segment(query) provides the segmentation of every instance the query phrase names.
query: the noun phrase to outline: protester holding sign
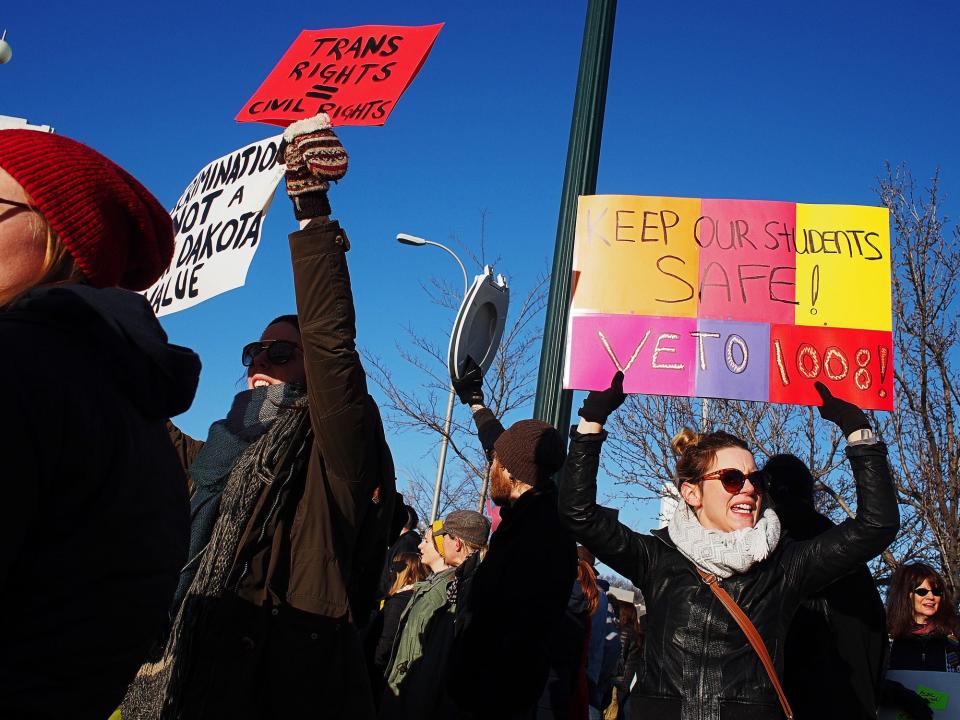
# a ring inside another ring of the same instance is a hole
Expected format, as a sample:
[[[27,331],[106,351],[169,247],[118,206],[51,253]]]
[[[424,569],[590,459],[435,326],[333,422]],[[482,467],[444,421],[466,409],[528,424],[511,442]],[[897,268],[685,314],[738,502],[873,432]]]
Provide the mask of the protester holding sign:
[[[30,130],[0,130],[0,330],[6,409],[0,422],[0,450],[4,463],[4,513],[0,548],[0,717],[106,718],[115,707],[162,626],[185,554],[188,525],[186,483],[164,427],[164,419],[187,410],[193,400],[201,363],[191,350],[171,345],[145,300],[131,290],[142,290],[160,276],[174,252],[170,216],[138,181],[103,155],[67,137]]]
[[[598,506],[596,481],[606,419],[624,400],[622,373],[617,373],[609,390],[591,392],[580,409],[580,424],[570,432],[572,441],[558,501],[563,522],[596,557],[640,587],[647,604],[648,638],[645,648],[646,671],[632,694],[634,718],[781,718],[786,706],[777,678],[782,672],[787,621],[804,597],[877,555],[894,539],[899,526],[897,505],[884,445],[874,437],[864,413],[858,407],[832,396],[823,385],[816,384],[822,399],[821,416],[839,425],[849,443],[847,453],[857,486],[859,505],[856,517],[803,543],[781,535],[779,520],[766,500],[767,481],[743,440],[721,431],[698,434],[684,428],[671,443],[677,458],[675,481],[682,501],[667,528],[648,535],[637,533],[618,521],[616,511]]]
[[[348,157],[323,116],[290,126],[284,134],[287,182],[302,229],[289,237],[299,315],[279,318],[243,350],[242,361],[247,368],[248,390],[239,394],[225,419],[216,423],[190,469],[197,491],[203,490],[216,511],[185,598],[177,614],[163,657],[155,664],[144,666],[124,705],[122,717],[297,718],[319,715],[329,718],[372,718],[375,711],[354,618],[366,618],[373,609],[395,497],[393,464],[377,406],[367,391],[366,377],[355,346],[356,331],[353,300],[346,258],[350,243],[337,222],[328,219],[327,183],[344,177]]]

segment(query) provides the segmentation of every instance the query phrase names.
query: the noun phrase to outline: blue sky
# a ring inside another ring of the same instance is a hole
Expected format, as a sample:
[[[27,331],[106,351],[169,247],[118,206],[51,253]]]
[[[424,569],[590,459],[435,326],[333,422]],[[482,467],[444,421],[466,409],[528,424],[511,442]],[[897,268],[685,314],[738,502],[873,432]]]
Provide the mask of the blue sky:
[[[0,114],[20,116],[86,142],[130,169],[170,208],[199,167],[233,149],[276,132],[272,126],[234,123],[233,117],[301,30],[367,24],[446,24],[429,58],[384,128],[344,128],[340,134],[351,156],[351,173],[331,194],[335,214],[348,229],[353,246],[350,258],[362,346],[395,363],[401,380],[418,382],[402,365],[393,344],[408,324],[442,343],[453,317],[427,303],[419,283],[432,274],[458,282],[458,269],[443,252],[399,246],[393,239],[400,230],[445,242],[453,232],[469,246],[477,241],[481,210],[486,210],[488,251],[498,255],[518,297],[552,256],[585,7],[585,2],[400,2],[306,3],[206,2],[7,3],[0,15],[15,57],[0,69]],[[886,162],[907,162],[921,181],[940,166],[949,207],[960,183],[960,144],[956,140],[960,54],[956,52],[957,4],[943,0],[906,4],[883,0],[871,3],[619,3],[597,192],[877,204],[872,189]],[[179,421],[187,431],[204,438],[209,422],[222,416],[239,385],[239,351],[272,317],[294,309],[286,236],[294,224],[285,197],[276,198],[246,286],[162,320],[173,341],[196,348],[205,363],[196,403]],[[400,474],[412,467],[434,465],[421,438],[405,435],[391,439]],[[645,529],[654,509],[634,506],[626,516]]]

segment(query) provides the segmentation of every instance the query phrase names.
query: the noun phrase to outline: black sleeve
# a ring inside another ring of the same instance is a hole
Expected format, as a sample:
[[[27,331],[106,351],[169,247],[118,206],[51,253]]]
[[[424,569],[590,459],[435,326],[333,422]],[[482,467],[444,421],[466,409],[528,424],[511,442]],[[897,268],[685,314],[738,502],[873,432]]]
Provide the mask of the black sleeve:
[[[880,554],[895,538],[899,528],[899,514],[896,493],[889,469],[886,446],[882,443],[847,446],[846,453],[851,465],[857,489],[857,515],[811,540],[793,544],[791,561],[802,581],[801,591],[805,595],[814,592]]]
[[[401,616],[412,594],[408,592],[401,595],[395,595],[387,599],[383,608],[383,628],[374,653],[374,663],[377,668],[385,669],[389,659]]]
[[[559,511],[562,522],[580,543],[591,551],[599,560],[629,579],[637,586],[641,586],[648,571],[650,563],[649,542],[654,539],[635,532],[619,521],[617,511],[596,504],[597,476],[602,445],[607,435],[606,431],[596,434],[581,434],[572,428],[570,446],[559,491]]]
[[[478,432],[478,438],[489,461],[492,457],[492,454],[495,442],[504,431],[504,427],[489,409],[485,407],[475,412],[473,416]]]

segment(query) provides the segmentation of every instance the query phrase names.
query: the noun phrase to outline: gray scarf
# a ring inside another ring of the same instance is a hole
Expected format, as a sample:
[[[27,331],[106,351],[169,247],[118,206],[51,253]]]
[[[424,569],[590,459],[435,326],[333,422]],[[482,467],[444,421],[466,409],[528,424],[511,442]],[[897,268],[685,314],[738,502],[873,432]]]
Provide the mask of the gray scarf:
[[[690,506],[681,500],[668,527],[668,534],[680,552],[700,568],[721,578],[727,578],[735,574],[745,572],[754,564],[768,557],[778,544],[780,537],[780,522],[775,512],[768,506],[754,527],[728,532],[707,529],[702,526]]]

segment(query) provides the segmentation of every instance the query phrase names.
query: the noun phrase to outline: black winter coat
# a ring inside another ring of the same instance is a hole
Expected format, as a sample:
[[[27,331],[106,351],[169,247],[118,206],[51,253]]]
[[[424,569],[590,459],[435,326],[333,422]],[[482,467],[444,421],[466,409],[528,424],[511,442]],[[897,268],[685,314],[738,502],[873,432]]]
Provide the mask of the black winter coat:
[[[530,711],[539,699],[547,680],[552,635],[564,614],[576,574],[577,557],[574,541],[561,525],[557,512],[557,492],[553,482],[525,492],[512,506],[501,509],[501,523],[492,536],[487,554],[476,571],[466,603],[465,620],[458,626],[448,668],[448,689],[458,708],[479,718],[509,717],[513,714]],[[482,681],[494,668],[509,669],[494,686]]]
[[[105,718],[119,705],[125,690],[162,628],[187,550],[189,522],[186,479],[168,437],[164,420],[189,408],[198,382],[200,363],[194,352],[170,344],[145,299],[130,291],[76,286],[34,290],[0,313],[0,347],[4,348],[1,365],[7,385],[0,429],[0,452],[4,459],[4,518],[0,535],[0,717]]]
[[[632,709],[640,717],[724,720],[738,718],[770,719],[782,717],[778,700],[759,658],[736,623],[697,574],[692,563],[675,548],[665,528],[644,536],[619,523],[616,512],[596,504],[596,479],[600,452],[606,433],[581,435],[574,430],[560,496],[560,514],[567,526],[597,558],[632,581],[642,592],[648,608],[643,674],[633,694]],[[786,629],[802,599],[881,552],[894,538],[899,526],[897,505],[883,443],[847,447],[858,490],[858,516],[807,542],[797,542],[784,538],[770,556],[747,571],[722,581],[722,585],[744,611],[762,636],[778,672],[782,677]]]
[[[784,686],[797,720],[864,720],[876,718],[884,672],[887,638],[884,606],[866,564],[861,566],[804,600],[791,622],[786,643]],[[829,519],[798,504],[798,507],[776,507],[783,527],[795,540],[807,540],[836,527]]]

